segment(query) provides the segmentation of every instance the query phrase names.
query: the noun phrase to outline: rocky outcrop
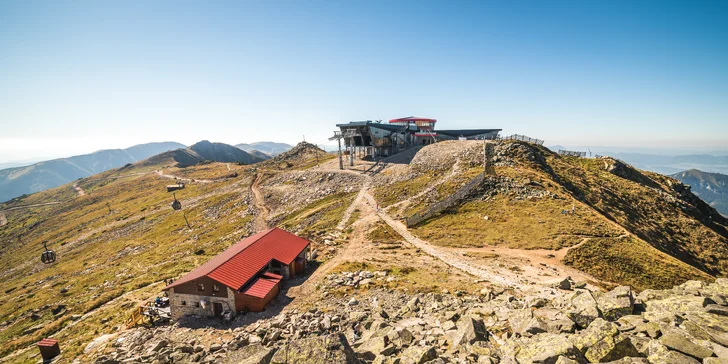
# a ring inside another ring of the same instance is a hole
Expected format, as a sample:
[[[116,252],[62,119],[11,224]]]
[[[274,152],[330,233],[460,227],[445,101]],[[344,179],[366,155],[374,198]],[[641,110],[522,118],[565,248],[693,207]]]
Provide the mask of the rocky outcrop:
[[[194,340],[179,341],[177,324],[164,328],[132,330],[112,343],[113,350],[97,357],[100,362],[131,360],[169,362],[317,363],[321,362],[352,363],[488,363],[516,364],[525,363],[720,363],[728,358],[728,316],[723,315],[728,295],[728,279],[718,279],[713,283],[689,281],[672,289],[646,291],[636,295],[627,287],[619,287],[604,293],[578,289],[569,291],[548,287],[528,287],[528,292],[491,287],[478,295],[439,293],[406,294],[374,287],[362,288],[361,279],[384,279],[387,275],[378,273],[342,272],[326,280],[321,289],[363,289],[359,294],[341,297],[329,296],[317,304],[323,309],[291,310],[244,326],[236,322],[246,319],[244,314],[226,325],[239,325],[233,329],[222,329],[229,338],[207,345]]]
[[[266,347],[258,343],[246,346],[237,351],[233,352],[222,361],[230,364],[236,363],[237,364],[269,364],[275,352],[275,348]]]
[[[590,323],[600,316],[597,306],[597,302],[590,291],[584,290],[583,291],[579,291],[574,294],[569,302],[572,308],[567,311],[567,316],[576,323],[577,327],[584,328],[588,327]]]
[[[313,364],[317,364],[323,362],[349,364],[355,364],[359,362],[343,334],[332,334],[334,335],[321,336],[297,340],[286,344],[277,350],[270,362],[272,364],[286,364],[290,363]]]

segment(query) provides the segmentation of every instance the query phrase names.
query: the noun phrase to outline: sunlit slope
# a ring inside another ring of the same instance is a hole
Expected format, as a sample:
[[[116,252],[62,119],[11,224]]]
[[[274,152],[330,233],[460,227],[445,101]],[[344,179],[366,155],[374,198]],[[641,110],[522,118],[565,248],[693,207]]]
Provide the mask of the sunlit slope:
[[[586,159],[564,158],[551,154],[547,157],[547,166],[552,168],[555,176],[572,194],[654,247],[705,272],[715,275],[726,275],[728,271],[728,220],[707,204],[689,191],[683,184],[672,178],[659,174],[637,170],[619,161],[610,158],[596,159]]]
[[[161,155],[141,162],[78,180],[77,187],[86,194],[81,195],[69,184],[0,205],[0,210],[38,204],[55,204],[5,211],[8,223],[0,228],[0,285],[4,293],[0,297],[0,356],[28,347],[43,337],[53,336],[63,343],[64,356],[70,358],[81,354],[85,345],[102,333],[112,332],[121,326],[135,306],[159,293],[165,279],[174,278],[189,271],[252,232],[255,210],[250,184],[265,170],[257,165],[240,165],[236,163],[205,163],[180,169],[173,157]],[[311,236],[332,228],[353,197],[353,193],[330,191],[313,193],[290,214],[281,215],[272,222]],[[293,174],[316,163],[317,152],[304,146],[286,155],[279,156],[278,162]],[[186,182],[185,188],[174,193],[183,206],[181,211],[175,211],[170,207],[174,196],[166,191],[166,186],[175,182],[175,176]],[[40,262],[43,240],[57,253],[57,261],[49,266]],[[187,228],[183,213],[192,227]]]
[[[87,195],[73,197],[73,189],[69,185],[33,195],[17,203],[66,200],[60,204],[6,212],[8,224],[0,229],[0,265],[4,268],[0,280],[4,293],[0,299],[0,321],[5,323],[0,332],[0,347],[4,354],[55,332],[74,321],[73,315],[82,315],[127,292],[186,272],[249,233],[251,216],[246,201],[251,177],[243,173],[237,178],[206,184],[188,183],[185,189],[175,193],[183,205],[183,211],[174,211],[170,206],[173,197],[164,189],[170,180],[151,173],[107,180],[100,176],[80,181],[79,186],[86,189]],[[68,335],[81,342],[94,336],[94,321],[84,322],[72,328]],[[43,240],[56,252],[58,259],[52,266],[40,263]],[[106,326],[120,325],[128,313],[128,307],[114,312]],[[63,307],[58,315],[53,315],[51,308]],[[183,213],[187,216],[192,228],[187,228]],[[40,318],[33,315],[34,310],[39,312]],[[72,345],[65,350],[78,350]]]
[[[661,175],[639,171],[612,159],[562,157],[542,147],[522,142],[500,142],[495,144],[491,160],[495,170],[486,178],[482,186],[450,208],[412,228],[416,235],[438,245],[453,247],[501,247],[519,249],[548,249],[556,251],[579,245],[564,262],[609,282],[630,284],[636,288],[665,287],[681,283],[688,279],[705,279],[728,272],[728,243],[725,219],[687,190],[678,181]],[[409,166],[399,166],[383,174],[374,194],[387,211],[403,218],[426,209],[445,198],[483,170],[483,143],[465,142],[456,147],[454,142],[445,142],[423,148]],[[624,267],[624,273],[615,274],[613,267]],[[613,265],[614,257],[619,257],[622,263]]]

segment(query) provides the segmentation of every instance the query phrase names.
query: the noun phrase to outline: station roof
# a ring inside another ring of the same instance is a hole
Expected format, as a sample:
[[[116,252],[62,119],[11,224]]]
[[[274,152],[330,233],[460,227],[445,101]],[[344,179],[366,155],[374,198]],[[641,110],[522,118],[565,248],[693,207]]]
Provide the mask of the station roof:
[[[389,123],[396,123],[415,122],[429,122],[434,123],[438,120],[429,118],[419,117],[409,116],[411,117],[406,117],[402,118],[394,119],[389,120]]]
[[[369,121],[354,121],[356,122],[351,122],[343,124],[336,124],[336,126],[340,128],[355,127],[363,127],[365,126],[374,127],[389,131],[398,131],[402,130],[402,126],[391,125]]]
[[[290,265],[295,259],[311,242],[279,228],[273,228],[251,236],[235,244],[189,273],[183,276],[165,288],[165,290],[197,279],[206,276],[237,291],[249,281],[272,260],[276,260],[286,265]],[[272,275],[267,279],[276,279]]]
[[[461,135],[466,137],[476,135],[502,131],[502,129],[459,129],[455,130],[436,130],[436,132],[440,134],[445,135],[456,137],[461,136]]]

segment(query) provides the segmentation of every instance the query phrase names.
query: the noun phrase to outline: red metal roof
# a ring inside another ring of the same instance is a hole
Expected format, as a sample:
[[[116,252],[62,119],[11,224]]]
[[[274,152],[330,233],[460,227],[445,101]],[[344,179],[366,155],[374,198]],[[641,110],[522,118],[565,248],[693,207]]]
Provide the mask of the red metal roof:
[[[43,339],[37,343],[38,346],[49,347],[51,347],[57,344],[58,342],[58,340],[49,338],[45,338]]]
[[[397,119],[393,119],[389,120],[389,123],[397,123],[416,122],[430,122],[434,123],[438,121],[435,119],[419,117],[409,116],[411,117],[406,117]]]
[[[271,272],[266,272],[260,275],[263,277],[273,279],[277,279],[279,280],[283,278],[282,276]]]
[[[431,133],[414,133],[414,136],[423,136],[427,137],[432,136],[437,136],[437,133],[433,133],[435,132]]]
[[[268,230],[255,234],[237,243],[166,287],[165,290],[190,281],[206,276],[219,282],[235,290],[239,289],[258,273],[261,269],[274,259],[289,266],[294,260],[310,243],[304,239],[279,228],[273,228]]]
[[[243,294],[259,298],[264,298],[268,293],[274,289],[276,285],[280,282],[280,279],[269,279],[260,277],[255,279],[253,283],[244,291],[242,292]]]

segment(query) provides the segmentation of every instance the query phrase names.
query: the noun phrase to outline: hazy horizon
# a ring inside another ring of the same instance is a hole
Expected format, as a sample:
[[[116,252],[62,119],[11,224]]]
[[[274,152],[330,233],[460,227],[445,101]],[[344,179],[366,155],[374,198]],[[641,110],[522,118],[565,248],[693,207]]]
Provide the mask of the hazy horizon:
[[[605,145],[614,148],[638,148],[703,152],[728,150],[728,2],[590,2],[560,1],[484,2],[400,1],[335,2],[323,1],[238,2],[140,1],[108,2],[82,1],[7,1],[0,6],[0,162],[64,157],[158,141],[174,141],[188,145],[203,139],[232,144],[265,140],[294,144],[302,140],[325,145],[336,124],[352,120],[387,119],[413,115],[437,118],[441,128],[502,128],[504,134],[523,134],[546,140],[546,144],[572,146]]]

